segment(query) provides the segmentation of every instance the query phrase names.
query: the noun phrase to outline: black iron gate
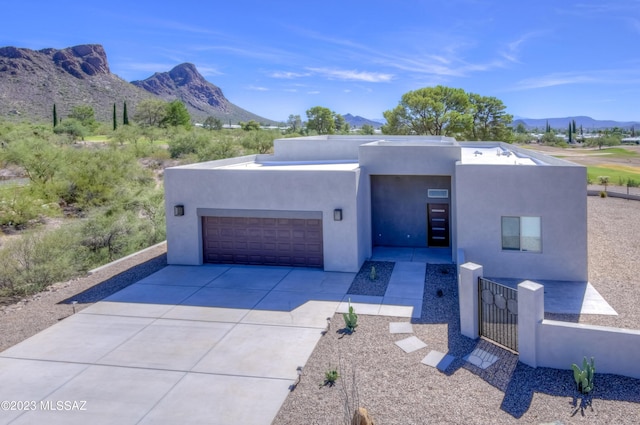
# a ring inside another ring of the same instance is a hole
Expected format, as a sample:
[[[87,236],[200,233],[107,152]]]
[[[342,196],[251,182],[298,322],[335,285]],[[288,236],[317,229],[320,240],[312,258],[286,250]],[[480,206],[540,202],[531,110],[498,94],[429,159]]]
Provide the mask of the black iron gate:
[[[518,346],[518,334],[517,330],[518,316],[517,290],[483,278],[479,278],[478,286],[479,296],[479,329],[480,335],[512,351],[517,352]]]

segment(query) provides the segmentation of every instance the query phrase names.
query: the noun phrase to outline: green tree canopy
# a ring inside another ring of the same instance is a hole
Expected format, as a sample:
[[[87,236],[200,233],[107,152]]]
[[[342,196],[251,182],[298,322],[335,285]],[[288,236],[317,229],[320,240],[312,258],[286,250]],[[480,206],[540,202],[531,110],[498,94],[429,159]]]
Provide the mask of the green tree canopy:
[[[348,133],[350,129],[350,125],[346,121],[343,116],[339,114],[333,113],[334,115],[335,128],[337,132],[342,133]]]
[[[254,120],[251,120],[247,122],[240,122],[240,125],[243,130],[248,131],[255,131],[260,130],[260,124]]]
[[[167,102],[157,99],[145,99],[138,103],[133,118],[142,127],[158,127],[166,117],[167,113]]]
[[[506,108],[502,101],[494,97],[482,96],[471,92],[468,96],[472,107],[471,111],[473,115],[472,130],[467,135],[467,140],[492,141],[509,141],[511,137],[511,130],[509,126],[511,124],[513,117],[505,112]]]
[[[70,114],[69,113],[69,118],[75,119],[79,121],[88,131],[93,131],[99,126],[95,119],[94,109],[88,105],[81,105],[79,106],[74,106]]]
[[[185,105],[181,100],[175,100],[166,104],[166,114],[161,123],[162,125],[167,126],[175,127],[182,126],[188,128],[191,126],[191,118],[189,113]]]
[[[335,124],[335,113],[325,107],[319,106],[315,106],[306,111],[307,119],[308,117],[307,125],[307,129],[315,131],[319,134],[334,134],[336,129]]]
[[[74,142],[78,140],[84,140],[89,131],[78,119],[74,118],[68,118],[61,121],[54,129],[54,134],[63,134],[68,136],[70,142]]]
[[[300,115],[295,115],[291,114],[288,118],[287,123],[288,128],[287,132],[290,133],[298,133],[301,131],[302,127],[302,121]]]
[[[440,86],[428,87],[405,93],[397,107],[383,113],[387,123],[382,129],[383,133],[388,134],[442,135],[451,136],[468,131],[472,128],[473,120],[472,111],[469,96],[461,89]]]
[[[367,135],[373,135],[375,131],[374,127],[368,124],[363,124],[360,131],[360,134]]]
[[[223,128],[223,124],[221,120],[215,117],[211,116],[208,116],[203,123],[203,128],[210,130],[220,130]]]

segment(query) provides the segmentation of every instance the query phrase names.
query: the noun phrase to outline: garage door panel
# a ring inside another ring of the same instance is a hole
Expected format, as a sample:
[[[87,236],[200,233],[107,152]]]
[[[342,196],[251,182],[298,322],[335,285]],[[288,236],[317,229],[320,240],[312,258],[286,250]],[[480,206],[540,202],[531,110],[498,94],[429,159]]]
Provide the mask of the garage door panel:
[[[322,221],[317,219],[264,218],[248,217],[203,217],[203,261],[209,263],[226,263],[280,265],[318,267],[323,267],[322,248]]]

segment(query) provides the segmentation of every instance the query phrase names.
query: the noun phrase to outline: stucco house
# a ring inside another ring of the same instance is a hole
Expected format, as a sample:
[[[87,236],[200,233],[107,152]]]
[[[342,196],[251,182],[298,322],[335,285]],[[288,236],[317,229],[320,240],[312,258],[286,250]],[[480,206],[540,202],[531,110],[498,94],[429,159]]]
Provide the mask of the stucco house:
[[[273,155],[254,155],[169,168],[165,170],[168,258],[170,264],[230,263],[319,267],[325,270],[355,272],[370,257],[375,246],[417,247],[441,250],[455,263],[470,261],[484,265],[485,275],[496,277],[580,281],[588,280],[586,168],[569,162],[500,142],[460,142],[447,137],[405,136],[347,136],[338,135],[280,139],[275,141]]]

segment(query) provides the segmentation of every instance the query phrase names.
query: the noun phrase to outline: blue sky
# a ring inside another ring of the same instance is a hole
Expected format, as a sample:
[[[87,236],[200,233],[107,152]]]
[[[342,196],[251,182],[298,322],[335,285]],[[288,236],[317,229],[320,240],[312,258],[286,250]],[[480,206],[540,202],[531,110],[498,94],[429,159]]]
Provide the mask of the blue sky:
[[[220,87],[231,102],[261,116],[284,121],[291,113],[305,117],[306,109],[322,105],[342,114],[350,113],[374,119],[382,117],[382,112],[395,107],[406,91],[439,84],[502,99],[510,114],[532,118],[587,115],[597,119],[640,120],[640,0],[523,0],[517,1],[447,0],[443,1],[407,0],[244,1],[176,1],[116,0],[93,2],[31,0],[5,2],[0,9],[4,18],[0,32],[0,45],[35,49],[68,47],[80,44],[98,43],[104,45],[112,72],[128,81],[147,78],[155,72],[165,72],[183,62],[192,62],[209,81]]]

